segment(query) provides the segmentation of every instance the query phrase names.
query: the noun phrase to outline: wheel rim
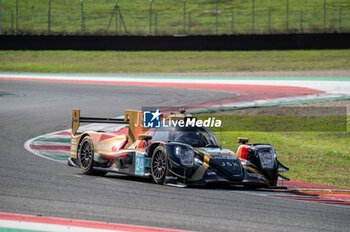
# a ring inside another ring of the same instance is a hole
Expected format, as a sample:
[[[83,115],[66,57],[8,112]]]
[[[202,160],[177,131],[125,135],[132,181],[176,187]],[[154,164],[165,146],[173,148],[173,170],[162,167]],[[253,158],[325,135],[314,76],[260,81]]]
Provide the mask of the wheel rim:
[[[166,158],[164,152],[160,150],[158,150],[154,155],[154,157],[152,163],[152,168],[153,176],[158,180],[159,180],[165,175],[166,165]]]
[[[80,162],[83,169],[86,170],[89,168],[92,160],[92,148],[89,142],[90,141],[84,141],[84,142],[81,147],[80,158]]]

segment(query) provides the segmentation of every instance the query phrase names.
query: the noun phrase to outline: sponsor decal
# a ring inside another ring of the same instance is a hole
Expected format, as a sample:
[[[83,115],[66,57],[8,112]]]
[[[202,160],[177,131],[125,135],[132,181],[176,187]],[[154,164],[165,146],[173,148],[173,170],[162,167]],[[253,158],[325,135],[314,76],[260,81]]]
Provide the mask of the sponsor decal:
[[[248,172],[247,171],[248,176],[258,178],[263,179],[261,175],[259,174]]]
[[[172,118],[164,119],[163,118],[162,125],[165,127],[221,127],[222,123],[222,121],[220,120],[216,120],[215,117],[209,118],[205,120],[198,120],[195,118],[186,118],[186,120],[182,119],[176,120],[170,119]]]
[[[216,160],[216,159],[221,160],[237,160],[238,158],[234,156],[230,155],[213,155],[212,154],[211,159]]]
[[[151,160],[153,159],[145,157],[145,168],[150,168],[151,166]]]
[[[228,166],[226,167],[232,167],[233,169],[233,170],[237,168],[238,168],[238,164],[235,162],[222,161],[221,164],[222,167]]]
[[[97,143],[96,146],[96,150],[100,150],[101,152],[101,150],[104,151],[102,150],[106,151],[110,150],[110,146],[104,143]]]
[[[166,176],[165,178],[168,180],[178,180],[178,177],[174,176]]]
[[[146,128],[157,128],[161,127],[161,114],[158,108],[156,111],[143,111],[143,127]]]
[[[153,110],[151,110],[143,111],[143,128],[160,128],[161,126],[170,128],[171,127],[205,127],[218,128],[222,126],[222,121],[218,119],[215,119],[215,117],[209,117],[209,118],[205,120],[197,119],[193,117],[186,117],[182,114],[179,114],[171,115],[171,117],[165,117],[161,119],[162,114],[159,109],[151,111]]]

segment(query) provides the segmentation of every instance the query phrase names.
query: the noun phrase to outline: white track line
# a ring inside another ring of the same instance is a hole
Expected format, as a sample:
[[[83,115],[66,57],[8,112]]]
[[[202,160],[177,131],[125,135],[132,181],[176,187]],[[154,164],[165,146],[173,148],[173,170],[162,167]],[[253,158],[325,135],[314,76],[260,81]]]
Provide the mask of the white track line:
[[[350,81],[345,81],[313,80],[283,80],[283,78],[280,80],[260,80],[245,80],[243,76],[241,80],[227,78],[226,80],[222,78],[215,78],[215,77],[208,79],[209,78],[202,79],[198,78],[192,79],[189,76],[188,79],[180,78],[154,77],[148,76],[145,78],[139,77],[113,76],[105,77],[102,75],[98,76],[70,75],[64,75],[56,74],[52,75],[38,74],[8,74],[0,73],[0,77],[12,78],[35,79],[57,80],[78,81],[90,81],[113,82],[131,82],[135,83],[139,82],[148,83],[175,83],[210,84],[236,84],[259,85],[287,86],[310,88],[316,89],[330,93],[350,94]]]
[[[0,231],[2,227],[3,228],[7,231],[6,229],[12,229],[15,231],[19,229],[24,230],[40,231],[51,232],[110,232],[112,231],[117,232],[121,232],[124,230],[109,230],[93,228],[80,227],[70,226],[59,225],[42,223],[27,222],[19,221],[4,220],[0,220]]]

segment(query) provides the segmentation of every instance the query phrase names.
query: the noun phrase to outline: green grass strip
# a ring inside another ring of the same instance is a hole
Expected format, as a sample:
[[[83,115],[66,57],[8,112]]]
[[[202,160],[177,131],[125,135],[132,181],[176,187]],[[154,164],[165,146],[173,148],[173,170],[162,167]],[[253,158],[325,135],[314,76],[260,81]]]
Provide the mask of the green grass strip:
[[[286,177],[297,180],[339,187],[350,188],[350,153],[348,147],[350,140],[350,132],[269,132],[247,131],[225,131],[223,132],[216,132],[216,135],[225,148],[231,149],[235,151],[239,145],[237,142],[237,137],[249,137],[251,143],[269,143],[273,145],[277,152],[277,156],[279,161],[291,170],[282,174]]]
[[[26,229],[12,228],[0,227],[0,232],[50,232],[46,230],[34,230]]]
[[[70,138],[51,138],[41,137],[43,138],[39,138],[34,141],[50,142],[66,143],[70,143]]]
[[[263,0],[255,1],[244,0],[226,1],[218,1],[218,12],[216,8],[216,1],[200,0],[186,0],[186,7],[183,0],[152,1],[151,29],[150,25],[150,0],[133,0],[131,1],[117,1],[126,27],[129,34],[139,35],[152,34],[231,34],[254,33],[294,33],[302,31],[307,33],[314,32],[339,32],[348,32],[350,27],[350,2],[346,0],[326,0],[326,16],[324,19],[324,0],[304,0],[282,1]],[[107,27],[112,11],[115,6],[115,1],[109,0],[84,0],[84,32],[98,34],[127,34],[117,23],[113,17],[108,32]],[[60,33],[65,34],[76,34],[81,33],[81,1],[63,0],[51,1],[51,19],[50,32],[54,34]],[[32,33],[43,34],[48,33],[48,1],[18,1],[18,33]],[[2,27],[3,33],[16,33],[16,23],[11,20],[11,11],[13,19],[16,9],[16,0],[2,0]],[[341,28],[338,29],[339,11],[341,7]],[[302,25],[300,25],[300,11],[302,11]],[[191,22],[189,25],[189,13],[191,13]],[[155,21],[157,14],[157,24]],[[288,17],[286,10],[288,8]],[[119,28],[118,32],[115,26]]]
[[[43,156],[56,160],[67,160],[69,157],[69,155],[58,155],[46,154],[42,154]]]
[[[226,107],[211,109],[202,110],[186,112],[189,114],[201,114],[218,112],[223,111],[239,110],[240,109],[255,108],[270,107],[288,105],[292,105],[305,103],[318,102],[335,101],[346,100],[350,100],[350,96],[346,97],[336,97],[332,98],[314,99],[310,99],[294,101],[284,102],[270,103],[262,104],[258,104],[253,106],[247,105],[249,106]]]
[[[118,51],[11,51],[0,51],[0,72],[25,72],[48,73],[102,73],[108,77],[106,74],[116,73],[145,72],[223,72],[246,71],[271,71],[316,70],[349,70],[350,64],[350,49],[345,50],[301,50],[279,51],[188,51],[171,51],[167,52],[157,51],[122,52]],[[348,81],[348,78],[319,78],[305,77],[300,80],[331,80]],[[300,78],[296,78],[282,77],[286,80],[297,80]],[[240,78],[234,78],[218,77],[218,79],[242,79]],[[200,79],[214,79],[211,77],[200,77]],[[261,78],[248,78],[244,77],[244,79],[256,80]],[[179,79],[189,77],[172,77]],[[279,78],[269,78],[271,80],[281,79]],[[164,78],[161,74],[158,78]],[[196,79],[196,77],[191,77],[191,79]]]
[[[0,75],[5,76],[13,76],[17,75],[26,76],[30,76],[32,75],[39,76],[62,77],[60,76],[71,77],[80,77],[93,78],[100,77],[113,79],[114,78],[124,78],[141,79],[139,80],[146,79],[152,79],[156,80],[163,79],[175,79],[186,80],[190,79],[195,80],[228,80],[226,81],[235,80],[274,80],[281,81],[279,80],[288,81],[333,81],[346,82],[350,81],[350,77],[252,77],[231,77],[229,76],[225,77],[203,76],[176,76],[154,75],[150,76],[146,75],[113,75],[104,74],[100,75],[92,74],[85,74],[63,73],[26,73],[4,72],[0,72]]]
[[[325,117],[276,116],[272,116],[264,115],[260,116],[248,115],[199,115],[200,118],[205,119],[209,117],[213,117],[223,120],[223,127],[219,130],[214,132],[223,147],[236,151],[239,145],[237,142],[237,137],[249,137],[249,143],[268,143],[273,145],[277,152],[278,160],[290,169],[288,173],[282,173],[286,177],[297,180],[339,187],[350,188],[350,152],[348,148],[350,141],[350,130],[344,130],[345,127],[349,128],[350,118],[345,116]]]
[[[296,116],[265,115],[198,115],[197,119],[205,120],[209,118],[215,117],[216,120],[221,120],[222,124],[222,127],[216,128],[215,127],[209,128],[213,131],[249,131],[272,132],[295,132],[299,131],[308,132],[347,132],[347,122],[346,109],[343,116]]]

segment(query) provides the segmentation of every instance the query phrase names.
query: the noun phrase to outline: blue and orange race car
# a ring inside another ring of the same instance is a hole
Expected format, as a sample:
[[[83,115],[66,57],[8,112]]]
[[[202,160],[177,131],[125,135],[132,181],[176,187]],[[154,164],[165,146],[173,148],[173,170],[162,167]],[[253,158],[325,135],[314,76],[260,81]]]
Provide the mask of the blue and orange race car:
[[[160,126],[156,128],[143,128],[143,111],[125,110],[124,119],[80,117],[80,110],[73,110],[71,142],[70,157],[68,161],[68,165],[81,168],[82,172],[88,175],[104,175],[109,172],[114,172],[128,175],[152,178],[155,183],[179,186],[189,186],[204,185],[212,183],[223,183],[259,187],[276,187],[279,173],[289,170],[277,161],[275,149],[269,144],[247,144],[248,138],[239,138],[238,142],[242,143],[235,152],[222,148],[214,134],[207,127],[194,125],[187,127],[182,127],[175,123],[176,126]],[[102,123],[125,124],[122,128],[114,132],[91,131],[77,132],[81,122],[90,123]],[[176,120],[195,120],[191,117],[181,114],[171,114],[160,116],[166,118],[165,122],[172,122]]]

